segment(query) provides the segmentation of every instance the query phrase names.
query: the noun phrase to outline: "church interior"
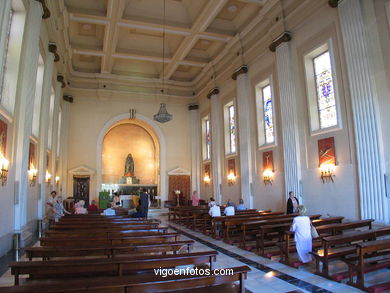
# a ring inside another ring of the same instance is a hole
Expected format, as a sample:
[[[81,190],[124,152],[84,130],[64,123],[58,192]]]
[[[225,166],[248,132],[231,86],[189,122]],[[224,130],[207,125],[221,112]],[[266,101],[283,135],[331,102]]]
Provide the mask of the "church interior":
[[[211,292],[373,292],[390,292],[390,114],[390,4],[388,0],[0,0],[0,292]]]

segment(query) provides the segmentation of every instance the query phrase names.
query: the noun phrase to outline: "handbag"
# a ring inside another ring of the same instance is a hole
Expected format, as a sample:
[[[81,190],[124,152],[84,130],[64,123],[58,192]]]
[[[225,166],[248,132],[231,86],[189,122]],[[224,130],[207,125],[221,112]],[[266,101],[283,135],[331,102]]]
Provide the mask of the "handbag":
[[[311,229],[311,234],[312,238],[318,238],[319,236],[319,235],[315,227],[311,224],[310,223]]]

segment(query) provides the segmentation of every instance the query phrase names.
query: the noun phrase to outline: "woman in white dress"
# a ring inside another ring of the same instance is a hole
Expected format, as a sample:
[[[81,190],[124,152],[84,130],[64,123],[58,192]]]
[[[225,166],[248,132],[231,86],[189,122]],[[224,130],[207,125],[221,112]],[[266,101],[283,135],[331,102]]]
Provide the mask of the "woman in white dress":
[[[295,233],[294,238],[296,243],[296,247],[300,260],[304,263],[309,263],[312,259],[310,252],[312,251],[312,242],[311,227],[311,223],[310,218],[306,216],[306,209],[303,205],[299,205],[297,209],[298,216],[293,219],[293,223],[290,231]]]

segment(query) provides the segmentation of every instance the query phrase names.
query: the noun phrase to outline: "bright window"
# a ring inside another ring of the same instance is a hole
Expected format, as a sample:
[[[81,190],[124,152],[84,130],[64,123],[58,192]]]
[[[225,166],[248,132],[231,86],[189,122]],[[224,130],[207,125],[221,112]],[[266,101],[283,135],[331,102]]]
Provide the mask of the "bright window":
[[[201,121],[202,121],[202,127],[201,125],[202,131],[202,146],[203,160],[210,160],[211,158],[211,142],[210,123],[209,116],[205,116]]]
[[[334,60],[331,39],[328,42],[318,47],[305,56],[305,60],[306,81],[310,124],[311,132],[314,134],[341,126],[341,124],[338,106],[337,76],[335,71]]]
[[[39,61],[37,71],[36,84],[34,102],[33,120],[32,127],[32,134],[36,137],[40,136],[39,135],[40,115],[41,102],[42,92],[43,80],[44,66],[43,62],[42,57],[43,56],[39,55]]]
[[[316,84],[317,98],[319,117],[320,128],[322,129],[330,127],[337,125],[337,113],[335,96],[334,91],[334,86],[333,82],[331,61],[329,51],[327,51],[313,59],[314,69]]]
[[[272,145],[276,143],[275,126],[274,104],[273,97],[273,92],[271,80],[271,77],[259,83],[256,87],[256,103],[257,109],[258,131],[258,146]]]
[[[224,106],[224,122],[225,144],[225,148],[226,154],[232,154],[236,153],[236,148],[237,150],[236,143],[237,132],[236,127],[236,120],[235,107],[232,101]]]

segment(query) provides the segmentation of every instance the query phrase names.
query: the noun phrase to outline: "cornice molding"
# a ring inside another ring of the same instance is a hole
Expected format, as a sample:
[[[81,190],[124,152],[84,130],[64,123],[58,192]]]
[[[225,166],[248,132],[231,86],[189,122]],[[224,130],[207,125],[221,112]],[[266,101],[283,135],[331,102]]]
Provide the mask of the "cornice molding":
[[[289,42],[292,38],[291,33],[287,31],[285,31],[273,41],[269,47],[270,51],[275,52],[277,47],[283,43],[285,42]]]
[[[49,43],[48,47],[48,51],[52,53],[53,53],[53,54],[55,58],[54,57],[54,62],[58,62],[60,59],[60,57],[57,51],[57,47],[56,44],[52,43]]]
[[[329,0],[328,3],[328,5],[332,8],[337,8],[340,1],[341,0]]]
[[[46,4],[46,1],[44,0],[35,0],[41,3],[43,10],[42,20],[43,19],[48,19],[51,15],[51,13]]]
[[[188,106],[188,110],[190,111],[194,110],[198,110],[199,109],[199,105],[197,104],[192,104]]]
[[[213,88],[207,95],[207,98],[210,99],[212,99],[210,98],[214,95],[218,95],[219,93],[220,92],[218,87]]]
[[[61,87],[64,88],[65,88],[66,85],[65,80],[63,75],[57,75],[57,81],[61,83]]]
[[[248,66],[244,64],[232,74],[232,79],[235,80],[236,80],[238,76],[242,74],[246,74],[248,71]]]

